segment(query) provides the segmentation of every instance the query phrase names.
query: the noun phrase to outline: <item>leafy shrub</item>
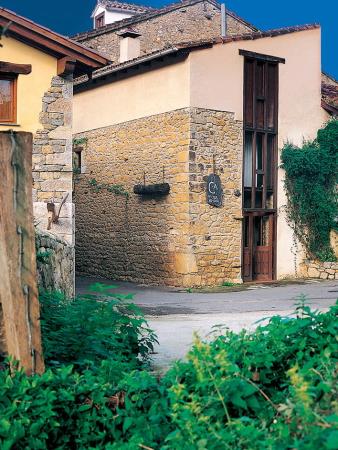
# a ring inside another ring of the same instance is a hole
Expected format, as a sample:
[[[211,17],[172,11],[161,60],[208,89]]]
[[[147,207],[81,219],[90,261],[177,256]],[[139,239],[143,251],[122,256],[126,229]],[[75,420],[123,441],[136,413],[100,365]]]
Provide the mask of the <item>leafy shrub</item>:
[[[73,299],[67,299],[60,293],[41,292],[39,297],[41,306],[41,324],[44,355],[47,365],[52,366],[58,366],[66,364],[73,364],[77,370],[82,370],[89,365],[99,366],[102,360],[107,360],[120,371],[123,363],[130,370],[139,366],[141,362],[147,360],[156,340],[154,333],[149,329],[143,315],[138,307],[130,302],[132,295],[123,295],[109,292],[117,286],[114,286],[97,283],[90,286],[88,294],[80,295]]]
[[[218,330],[210,342],[203,342],[197,337],[186,362],[179,362],[160,380],[146,370],[135,370],[127,373],[110,370],[110,360],[103,361],[97,368],[76,373],[71,366],[50,370],[41,376],[27,377],[20,372],[4,371],[0,373],[0,449],[85,449],[132,450],[142,448],[168,450],[213,450],[234,449],[238,450],[337,449],[338,433],[338,386],[337,379],[338,349],[338,305],[333,306],[327,313],[313,312],[301,301],[297,308],[297,319],[273,317],[266,326],[260,326],[253,332],[234,333],[223,329]]]
[[[322,129],[318,131],[317,139],[311,142],[307,142],[300,148],[288,143],[281,152],[282,166],[286,171],[285,185],[288,202],[287,207],[287,214],[288,220],[297,238],[305,247],[310,257],[325,261],[335,261],[335,256],[330,244],[330,230],[338,226],[336,222],[338,214],[337,204],[338,160],[338,120],[332,120]]]
[[[229,331],[217,337],[210,343],[203,343],[198,338],[188,356],[188,362],[179,364],[167,375],[173,431],[166,439],[165,449],[249,449],[291,449],[336,448],[338,424],[338,391],[337,378],[338,346],[337,337],[338,333],[337,304],[327,313],[312,312],[308,307],[300,305],[298,319],[284,319],[278,316],[271,319],[268,325],[259,327],[254,333],[243,331],[238,334]]]
[[[106,441],[114,441],[114,418],[116,411],[109,399],[113,399],[113,392],[112,385],[108,383],[101,377],[90,370],[80,374],[74,372],[72,365],[52,370],[49,370],[40,376],[28,377],[18,370],[12,373],[8,371],[0,372],[0,441],[2,450],[13,449],[37,449],[101,448]]]

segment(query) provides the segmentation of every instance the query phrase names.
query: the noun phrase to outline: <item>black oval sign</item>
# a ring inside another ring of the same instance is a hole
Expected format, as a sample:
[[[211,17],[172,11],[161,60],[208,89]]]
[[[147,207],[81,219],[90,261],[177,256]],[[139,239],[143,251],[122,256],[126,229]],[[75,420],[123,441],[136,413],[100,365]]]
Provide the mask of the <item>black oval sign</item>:
[[[222,190],[221,181],[219,176],[215,174],[210,174],[207,179],[207,203],[213,206],[219,207],[222,206]]]

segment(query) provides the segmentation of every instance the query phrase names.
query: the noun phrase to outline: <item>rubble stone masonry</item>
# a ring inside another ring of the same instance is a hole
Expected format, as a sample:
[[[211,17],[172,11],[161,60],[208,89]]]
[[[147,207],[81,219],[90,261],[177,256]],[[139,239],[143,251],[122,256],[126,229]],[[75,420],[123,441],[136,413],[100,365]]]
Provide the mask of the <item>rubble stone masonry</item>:
[[[68,195],[65,203],[62,208],[58,222],[51,225],[50,232],[72,244],[74,231],[73,222],[72,183],[73,174],[72,165],[72,109],[73,87],[71,78],[63,78],[56,76],[52,80],[50,89],[44,95],[42,101],[42,110],[40,117],[41,129],[36,132],[33,142],[33,191],[34,215],[38,228],[42,230],[47,230],[47,202],[54,202],[57,213],[60,202]]]
[[[242,156],[243,150],[242,121],[235,121],[232,113],[199,109],[192,109],[190,129],[191,137],[189,152],[189,194],[190,216],[190,242],[193,247],[196,260],[197,269],[196,284],[203,285],[218,285],[227,280],[235,282],[241,282],[241,269],[242,201],[241,197],[242,183]],[[219,208],[208,205],[206,201],[206,176],[214,172],[221,177],[223,192],[223,205]]]
[[[233,113],[187,108],[85,132],[75,137],[88,139],[82,152],[84,172],[78,175],[75,182],[76,224],[76,262],[77,272],[82,275],[100,276],[157,285],[184,286],[214,285],[226,280],[240,281],[241,239],[241,200],[236,190],[241,188],[242,123],[234,120]],[[216,208],[206,204],[206,176],[213,172],[213,154],[216,171],[221,177],[224,194],[224,206]],[[166,182],[170,184],[170,194],[164,197],[149,198],[132,193],[134,185],[143,183],[150,184]],[[117,195],[107,190],[107,186],[122,185],[129,195]]]
[[[65,241],[47,232],[36,231],[36,238],[37,270],[39,288],[48,291],[57,291],[61,292],[69,298],[74,296],[75,283],[74,278],[75,274],[74,269],[74,259],[75,255],[74,248]]]
[[[220,10],[215,6],[207,2],[199,2],[191,5],[187,5],[142,21],[137,22],[132,25],[133,30],[140,34],[140,41],[141,55],[150,53],[168,46],[169,47],[182,42],[210,39],[220,36],[221,24],[221,17]],[[83,35],[76,39],[82,43],[103,53],[110,57],[114,62],[118,62],[120,45],[120,37],[117,32],[126,27],[122,22],[121,27],[117,27],[116,31],[111,31],[91,37],[90,31],[87,36]],[[231,16],[227,16],[227,35],[236,35],[252,31],[252,29],[244,23]]]
[[[73,185],[72,140],[72,111],[73,89],[72,77],[64,78],[56,76],[52,79],[50,89],[44,95],[42,101],[42,110],[40,114],[41,129],[37,131],[33,138],[33,153],[32,157],[33,179],[33,198],[34,218],[37,229],[43,233],[47,231],[48,218],[47,203],[51,202],[55,204],[55,212],[58,213],[61,200],[66,199],[61,209],[59,218],[56,223],[52,223],[49,231],[50,235],[44,234],[37,239],[38,247],[51,253],[47,264],[38,264],[38,271],[40,287],[47,289],[53,289],[60,290],[69,296],[73,296],[75,285],[75,268],[74,229],[74,208],[72,196]],[[53,235],[56,240],[52,240]]]
[[[328,261],[328,262],[317,261],[309,259],[304,259],[300,266],[300,276],[307,278],[316,278],[334,280],[332,279],[338,280],[338,231],[332,230],[330,234],[330,240],[331,246],[335,253],[336,261],[332,262]]]

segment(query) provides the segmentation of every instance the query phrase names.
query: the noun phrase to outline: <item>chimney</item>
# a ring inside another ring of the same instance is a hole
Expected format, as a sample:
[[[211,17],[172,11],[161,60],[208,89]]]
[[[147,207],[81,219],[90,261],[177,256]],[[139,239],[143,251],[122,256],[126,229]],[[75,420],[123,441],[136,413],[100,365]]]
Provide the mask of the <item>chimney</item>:
[[[222,3],[221,6],[221,37],[224,38],[226,37],[227,33],[227,25],[226,14],[226,10],[225,3]]]
[[[130,28],[118,33],[120,36],[120,49],[119,62],[121,63],[133,59],[137,58],[140,54],[140,40],[139,38],[140,34]]]

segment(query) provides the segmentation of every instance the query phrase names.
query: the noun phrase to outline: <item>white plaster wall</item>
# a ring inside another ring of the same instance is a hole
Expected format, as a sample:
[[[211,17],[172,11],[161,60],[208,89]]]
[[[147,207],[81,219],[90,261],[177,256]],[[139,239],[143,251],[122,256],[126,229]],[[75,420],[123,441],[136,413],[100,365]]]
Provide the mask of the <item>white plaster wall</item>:
[[[189,91],[189,65],[187,60],[175,64],[117,81],[94,89],[79,93],[74,96],[73,115],[73,134],[125,122],[182,108],[188,107],[190,98]]]
[[[102,13],[103,12],[105,12],[105,25],[107,25],[123,19],[128,18],[136,14],[132,11],[122,10],[118,10],[108,11],[104,8],[102,6],[98,6],[95,11],[93,15],[93,28],[95,28],[95,17]]]
[[[286,59],[286,64],[279,64],[279,133],[278,146],[280,150],[286,142],[290,141],[297,145],[301,145],[304,139],[313,139],[316,135],[317,130],[327,121],[328,115],[321,107],[321,40],[320,29],[315,29],[269,38],[247,41],[240,41],[216,45],[211,49],[196,51],[190,54],[191,76],[191,106],[234,112],[237,119],[243,120],[243,69],[244,57],[239,55],[239,49],[281,57]],[[296,275],[292,232],[286,222],[283,207],[286,201],[283,185],[283,171],[279,168],[278,179],[278,218],[277,241],[277,278]],[[302,254],[298,252],[296,263],[296,268],[300,261]]]
[[[234,112],[237,120],[243,120],[243,56],[238,55],[240,49],[286,58],[286,64],[280,64],[279,89],[279,134],[278,145],[279,151],[288,140],[299,146],[304,139],[313,139],[317,131],[330,117],[321,107],[321,47],[320,29],[313,29],[275,37],[249,41],[241,41],[215,45],[213,48],[193,51],[186,61],[178,63],[121,80],[75,95],[74,100],[74,134],[190,106]],[[297,267],[303,254],[299,251],[295,262],[292,232],[286,222],[283,208],[286,202],[283,186],[283,171],[279,168],[278,181],[277,274],[278,278],[296,275]]]

